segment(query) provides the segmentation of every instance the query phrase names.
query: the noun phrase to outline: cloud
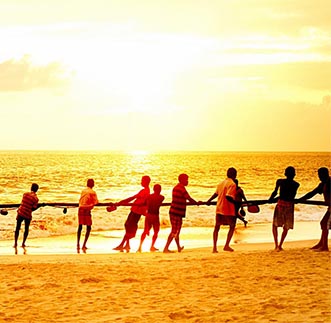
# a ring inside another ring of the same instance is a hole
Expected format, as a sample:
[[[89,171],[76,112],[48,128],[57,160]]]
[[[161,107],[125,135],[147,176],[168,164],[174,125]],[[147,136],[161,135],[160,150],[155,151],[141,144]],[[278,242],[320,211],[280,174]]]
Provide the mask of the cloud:
[[[40,66],[33,65],[29,57],[27,55],[18,60],[11,59],[0,63],[0,92],[23,91],[27,91],[38,88],[57,88],[66,85],[68,82],[70,77],[59,62],[53,62],[46,65]]]

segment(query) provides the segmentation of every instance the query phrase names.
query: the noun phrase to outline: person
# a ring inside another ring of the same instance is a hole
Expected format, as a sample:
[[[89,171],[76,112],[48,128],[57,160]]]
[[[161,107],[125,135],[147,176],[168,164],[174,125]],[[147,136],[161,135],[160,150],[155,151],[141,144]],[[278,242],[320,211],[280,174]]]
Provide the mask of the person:
[[[83,225],[86,225],[86,231],[84,241],[81,249],[85,252],[87,249],[86,245],[91,231],[92,223],[92,216],[91,211],[98,202],[99,204],[98,200],[97,195],[93,188],[95,184],[94,180],[90,178],[87,181],[87,187],[81,191],[81,195],[79,200],[78,217],[77,243],[77,250],[80,251],[80,239]]]
[[[143,243],[147,235],[149,235],[151,228],[153,228],[154,234],[152,238],[152,243],[150,249],[153,252],[159,250],[155,247],[155,243],[157,239],[160,228],[159,210],[162,203],[164,199],[164,196],[160,194],[162,189],[160,184],[155,184],[153,188],[153,193],[148,197],[146,201],[147,207],[147,212],[145,218],[144,230],[142,234],[139,247],[137,252],[141,252]]]
[[[234,181],[236,185],[236,189],[235,200],[237,202],[239,202],[235,204],[236,210],[236,215],[237,219],[239,219],[243,222],[245,227],[246,227],[248,222],[247,221],[244,217],[245,217],[246,213],[241,205],[243,201],[246,202],[247,202],[247,200],[243,190],[239,185],[239,182],[236,178]]]
[[[186,189],[188,182],[189,176],[183,173],[178,176],[178,182],[172,191],[172,200],[169,211],[169,214],[171,226],[171,231],[169,235],[165,246],[163,252],[166,253],[174,252],[169,250],[169,246],[174,238],[176,243],[178,252],[180,252],[185,248],[180,245],[180,233],[182,226],[182,222],[186,215],[186,209],[187,201],[200,206],[201,203],[194,200],[189,194]]]
[[[125,233],[123,238],[120,244],[112,250],[117,250],[123,252],[125,249],[128,253],[130,250],[130,239],[135,238],[138,227],[138,223],[141,217],[141,215],[145,215],[147,210],[146,201],[147,198],[150,194],[150,190],[149,185],[151,180],[149,176],[146,175],[141,178],[141,185],[143,188],[136,194],[128,198],[122,200],[114,204],[117,206],[128,203],[129,202],[134,201],[129,214],[125,223]]]
[[[328,244],[328,237],[330,226],[330,219],[331,199],[331,195],[330,191],[331,181],[328,168],[324,167],[318,168],[318,176],[321,181],[317,187],[300,198],[299,197],[298,202],[306,200],[311,198],[317,194],[323,194],[324,200],[328,207],[326,212],[320,222],[321,231],[321,237],[319,242],[310,249],[318,251],[329,251]]]
[[[217,197],[216,211],[215,224],[213,235],[213,253],[217,253],[217,243],[219,230],[221,225],[228,225],[229,227],[226,242],[223,249],[225,251],[233,252],[234,250],[230,247],[230,243],[235,230],[236,222],[236,206],[237,202],[235,201],[236,195],[236,185],[234,181],[237,175],[237,170],[231,166],[227,171],[227,178],[219,183],[214,194],[210,197],[206,203],[207,205],[211,204],[209,203]]]
[[[25,244],[29,233],[29,229],[32,218],[32,212],[38,209],[38,204],[39,200],[37,194],[38,188],[39,190],[39,185],[35,183],[32,183],[30,192],[24,193],[22,199],[21,203],[17,211],[16,223],[16,227],[14,237],[14,247],[16,250],[20,230],[23,220],[25,224],[25,228],[23,236],[22,247],[23,248],[27,247]]]
[[[289,229],[293,229],[294,225],[294,200],[298,189],[300,184],[294,180],[295,174],[296,176],[295,167],[290,166],[285,169],[285,174],[286,178],[277,179],[275,188],[270,197],[269,201],[275,199],[279,190],[279,196],[277,199],[277,203],[274,211],[272,229],[276,251],[281,251],[283,250],[282,246],[287,235]],[[279,243],[278,242],[278,227],[282,227],[283,231]]]

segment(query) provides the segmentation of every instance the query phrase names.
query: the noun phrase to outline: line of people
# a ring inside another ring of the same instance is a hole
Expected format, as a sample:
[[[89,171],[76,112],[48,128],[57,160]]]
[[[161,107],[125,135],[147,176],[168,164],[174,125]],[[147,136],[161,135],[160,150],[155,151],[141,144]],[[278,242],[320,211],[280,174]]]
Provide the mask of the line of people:
[[[121,242],[114,250],[130,252],[130,240],[136,236],[139,220],[143,214],[145,218],[144,230],[141,237],[138,252],[142,250],[143,243],[150,230],[154,231],[150,251],[157,251],[155,244],[160,228],[159,210],[165,197],[161,194],[161,184],[154,184],[152,195],[149,187],[151,180],[149,176],[143,176],[141,180],[142,189],[136,194],[113,204],[114,209],[119,206],[132,202],[131,208],[124,225],[125,233]],[[217,197],[215,224],[213,234],[213,254],[218,252],[217,243],[220,226],[225,225],[229,227],[223,251],[234,251],[230,246],[235,229],[237,219],[242,220],[246,227],[245,212],[241,204],[247,200],[243,191],[239,186],[237,179],[237,170],[231,166],[227,171],[226,178],[217,185],[215,192],[206,202],[208,206]],[[300,184],[294,180],[296,174],[294,167],[290,166],[285,169],[285,178],[278,179],[269,200],[278,199],[274,211],[272,229],[275,245],[275,250],[282,251],[285,239],[289,230],[294,228],[294,200]],[[179,174],[178,182],[172,191],[172,199],[169,211],[171,230],[163,250],[164,254],[172,252],[169,248],[174,239],[179,253],[184,249],[180,242],[180,233],[186,213],[187,202],[200,206],[203,202],[197,201],[191,197],[186,188],[189,178],[188,174]],[[80,250],[80,242],[83,226],[86,225],[86,232],[81,250],[86,251],[92,224],[92,209],[99,203],[97,195],[94,189],[94,179],[87,179],[87,186],[81,193],[78,210],[77,251]],[[330,177],[328,168],[322,167],[317,170],[320,181],[317,187],[297,200],[304,201],[313,197],[317,194],[322,194],[327,205],[327,210],[320,223],[322,232],[320,240],[312,249],[323,251],[328,251],[328,232],[331,227],[330,210]],[[37,195],[39,185],[33,182],[30,192],[24,193],[21,204],[17,211],[14,248],[17,248],[17,242],[22,222],[26,222],[23,238],[22,247],[25,247],[25,243],[28,236],[33,211],[37,210],[39,201]],[[279,242],[278,240],[278,227],[284,228]]]

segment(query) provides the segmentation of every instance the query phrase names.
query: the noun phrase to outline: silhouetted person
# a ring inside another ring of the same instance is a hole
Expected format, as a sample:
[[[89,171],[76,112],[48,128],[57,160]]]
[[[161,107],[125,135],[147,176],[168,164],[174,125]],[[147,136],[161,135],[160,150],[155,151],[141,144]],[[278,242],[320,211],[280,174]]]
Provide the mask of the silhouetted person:
[[[26,246],[25,243],[27,239],[29,232],[29,228],[32,218],[32,212],[38,208],[38,202],[39,200],[36,194],[39,188],[38,184],[34,183],[31,186],[31,191],[23,194],[22,201],[20,206],[17,211],[16,224],[14,239],[14,248],[17,248],[17,243],[22,222],[25,221],[25,228],[23,236],[22,246],[23,248]]]
[[[320,251],[329,251],[328,244],[328,236],[330,227],[330,223],[331,195],[330,190],[331,182],[328,168],[324,167],[318,168],[318,176],[321,181],[317,187],[303,196],[298,200],[306,200],[311,198],[317,194],[323,194],[325,202],[327,203],[328,209],[323,217],[320,222],[321,230],[322,230],[321,235],[320,241],[316,245],[311,248]]]
[[[149,185],[151,180],[149,176],[143,176],[141,180],[141,185],[143,188],[136,194],[130,197],[114,204],[119,207],[121,204],[125,204],[134,200],[131,210],[129,214],[125,223],[125,234],[121,242],[117,247],[113,248],[113,250],[117,250],[121,251],[126,250],[128,253],[130,249],[130,239],[135,238],[138,227],[138,223],[142,215],[146,215],[147,207],[146,202],[147,198],[150,194],[150,190]]]
[[[217,185],[216,191],[209,199],[206,203],[208,206],[213,199],[217,198],[215,225],[213,235],[213,253],[217,253],[217,243],[219,230],[221,225],[229,225],[229,229],[225,245],[223,249],[225,251],[235,251],[230,247],[230,243],[235,229],[236,223],[236,203],[235,199],[236,195],[236,185],[234,181],[236,179],[237,173],[235,168],[232,167],[227,170],[227,178]]]
[[[289,229],[293,229],[294,225],[294,199],[300,184],[294,180],[295,174],[295,167],[290,166],[285,169],[285,174],[286,178],[277,180],[275,188],[271,195],[269,199],[270,201],[274,199],[277,195],[279,190],[279,195],[277,203],[274,212],[272,229],[275,245],[275,250],[279,251],[283,250],[282,246],[285,239],[287,235]],[[283,229],[282,235],[279,244],[278,241],[278,227],[282,227]]]
[[[78,219],[77,242],[77,249],[79,252],[80,246],[80,239],[83,225],[86,225],[86,232],[84,241],[81,249],[85,252],[87,248],[86,245],[91,231],[92,223],[92,216],[91,211],[96,204],[98,204],[98,200],[96,192],[93,190],[94,184],[94,179],[87,179],[87,187],[82,191],[79,202],[78,215]]]
[[[188,184],[188,180],[189,178],[187,174],[180,174],[178,178],[178,184],[173,188],[172,193],[172,200],[169,211],[169,215],[171,224],[171,231],[169,235],[165,246],[163,252],[166,253],[173,252],[169,250],[169,246],[174,238],[176,243],[178,252],[182,251],[184,247],[180,245],[180,233],[182,226],[182,222],[186,215],[186,206],[188,201],[197,205],[201,203],[194,200],[189,194],[186,189],[186,187]]]
[[[154,233],[152,239],[152,243],[150,249],[153,252],[159,250],[155,247],[155,243],[157,239],[160,228],[159,210],[162,203],[165,197],[159,193],[161,193],[161,185],[155,184],[153,188],[153,193],[148,197],[146,201],[147,207],[147,212],[145,218],[144,230],[142,234],[139,247],[137,252],[141,252],[143,243],[147,235],[149,235],[151,229],[153,228]]]
[[[246,228],[248,222],[244,218],[246,214],[241,204],[243,203],[241,202],[247,202],[247,200],[243,190],[239,185],[239,183],[237,179],[234,180],[234,181],[236,185],[236,190],[235,201],[237,202],[235,205],[236,210],[236,214],[237,218],[241,220],[244,224]]]

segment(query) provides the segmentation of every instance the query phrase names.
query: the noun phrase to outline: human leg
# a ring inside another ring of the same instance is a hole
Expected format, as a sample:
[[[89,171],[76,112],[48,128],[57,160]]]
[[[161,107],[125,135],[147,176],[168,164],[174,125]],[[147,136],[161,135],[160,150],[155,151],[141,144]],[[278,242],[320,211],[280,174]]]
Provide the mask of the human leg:
[[[278,228],[277,226],[273,224],[272,229],[273,236],[275,245],[275,250],[279,249],[278,248]]]
[[[184,246],[181,246],[180,243],[180,239],[179,232],[175,238],[175,240],[177,247],[178,252],[181,252],[184,248]]]
[[[318,249],[321,251],[329,251],[328,244],[328,238],[329,230],[327,229],[323,229],[322,232],[321,237],[321,241],[322,243],[320,248]]]
[[[150,250],[152,251],[156,251],[159,249],[155,248],[155,243],[158,237],[159,229],[159,225],[154,225],[153,227],[154,233],[152,238],[152,242]]]
[[[167,242],[164,248],[163,252],[168,253],[166,252],[171,252],[169,249],[169,247],[173,239],[175,239],[177,246],[178,250],[181,248],[179,244],[179,234],[182,223],[182,218],[177,216],[171,215],[170,213],[171,231],[168,237]]]
[[[14,248],[17,248],[17,243],[18,239],[21,226],[22,222],[23,222],[23,218],[19,216],[17,216],[16,229],[15,228],[14,241]]]
[[[284,242],[288,232],[288,229],[285,227],[283,227],[283,230],[279,245],[278,244],[278,249],[279,251],[283,250],[282,248],[283,242]]]
[[[80,240],[82,229],[82,225],[80,224],[78,225],[77,236],[77,248],[80,248]]]
[[[328,223],[330,216],[330,211],[328,210],[325,214],[320,222],[321,232],[321,236],[319,242],[310,249],[323,249],[326,247],[327,250],[328,248]]]
[[[234,233],[235,227],[235,225],[230,225],[229,228],[227,237],[225,245],[223,249],[225,251],[233,251],[233,250],[230,246],[230,244],[232,237]]]
[[[171,231],[170,233],[167,240],[166,244],[163,251],[164,253],[168,253],[170,252],[169,247],[173,239],[174,239],[174,236]]]
[[[25,247],[25,243],[27,239],[29,232],[29,228],[31,221],[31,219],[24,219],[25,223],[25,228],[23,236],[22,247]]]
[[[144,230],[141,236],[139,248],[138,248],[137,252],[141,252],[143,243],[147,235],[149,235],[150,230],[151,226],[150,219],[149,221],[149,217],[147,214],[145,217],[144,228]]]
[[[118,250],[123,251],[124,248],[127,252],[130,250],[130,244],[129,240],[135,237],[138,227],[138,223],[141,217],[141,215],[131,211],[129,214],[127,219],[125,223],[125,228],[126,232],[121,243],[113,250]]]
[[[218,234],[220,229],[220,225],[218,224],[216,224],[214,228],[213,235],[213,253],[217,253],[218,252],[217,249]]]
[[[91,231],[91,227],[92,226],[88,225],[86,227],[86,232],[83,244],[82,249],[87,249],[86,245]]]
[[[144,231],[141,236],[140,243],[139,247],[137,251],[140,252],[141,252],[143,243],[147,235],[145,232],[146,231]]]

